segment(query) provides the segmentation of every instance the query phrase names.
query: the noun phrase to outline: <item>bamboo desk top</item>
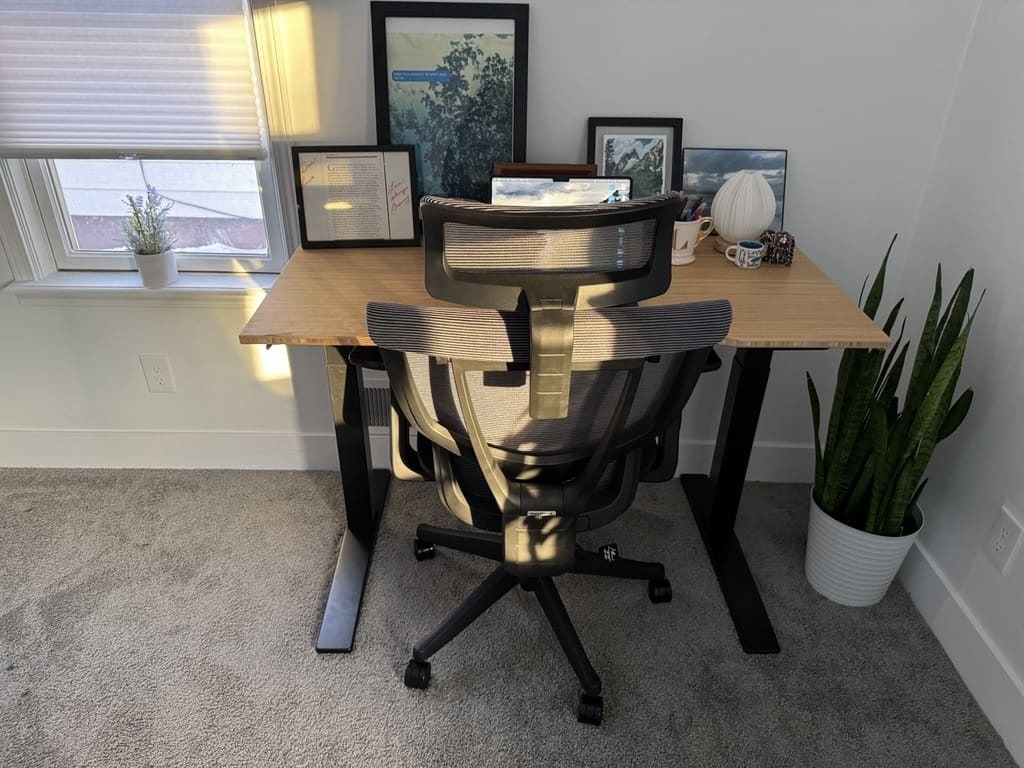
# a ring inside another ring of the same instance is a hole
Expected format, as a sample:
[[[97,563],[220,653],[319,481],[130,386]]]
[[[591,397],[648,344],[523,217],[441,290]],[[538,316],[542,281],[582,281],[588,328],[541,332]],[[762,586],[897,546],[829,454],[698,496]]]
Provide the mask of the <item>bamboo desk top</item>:
[[[661,304],[725,298],[732,302],[733,320],[725,346],[781,349],[888,346],[889,338],[799,249],[791,267],[765,265],[753,271],[736,268],[706,240],[697,250],[697,262],[673,268],[673,282],[668,292],[648,303]],[[423,281],[422,250],[416,247],[297,250],[239,336],[241,343],[334,346],[373,346],[366,329],[365,304],[370,300],[429,305],[446,304],[427,295]]]

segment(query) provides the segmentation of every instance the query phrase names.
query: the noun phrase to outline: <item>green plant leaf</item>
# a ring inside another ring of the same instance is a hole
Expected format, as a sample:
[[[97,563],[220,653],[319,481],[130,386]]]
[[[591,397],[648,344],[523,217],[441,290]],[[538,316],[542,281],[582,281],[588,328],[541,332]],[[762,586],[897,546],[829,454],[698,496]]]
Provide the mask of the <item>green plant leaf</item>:
[[[895,321],[898,317],[899,312],[903,305],[904,299],[900,298],[892,308],[883,326],[883,331],[888,335],[895,323]]]
[[[857,507],[857,481],[867,473],[870,480],[873,469],[873,461],[872,445],[868,432],[869,426],[865,422],[862,433],[858,436],[844,471],[848,478],[847,483],[842,490],[842,494],[835,502],[837,518],[849,521],[864,515],[866,511]]]
[[[898,235],[894,234],[878,272],[873,282],[863,306],[863,312],[873,320],[881,301],[884,290],[885,275],[888,262],[891,252]]]
[[[865,502],[869,499],[869,494],[875,474],[875,456],[872,452],[868,457],[863,468],[857,475],[856,481],[850,493],[846,504],[843,509],[843,517],[841,521],[849,525],[863,529],[867,513],[867,506]],[[863,519],[857,519],[859,515]]]
[[[886,378],[891,367],[901,347],[905,333],[906,327],[906,318],[904,318],[901,324],[900,331],[896,340],[892,342],[886,354],[885,360],[882,367],[878,381],[876,383],[876,396]]]
[[[898,535],[898,531],[902,530],[903,521],[905,513],[905,507],[901,508],[894,503],[893,494],[905,475],[910,469],[914,456],[912,451],[902,460],[889,480],[879,505],[882,512],[880,523],[872,532],[881,535]]]
[[[937,374],[928,389],[909,433],[908,440],[916,448],[911,466],[902,474],[893,494],[893,506],[905,512],[913,491],[921,480],[938,440],[938,434],[949,410],[961,367],[967,341],[973,321],[973,316],[968,322],[943,361]]]
[[[846,401],[846,395],[851,377],[858,366],[863,356],[863,350],[855,349],[846,349],[842,354],[828,423],[826,439],[824,449],[824,463],[826,467],[832,466],[838,437],[839,428],[844,419],[843,413]]]
[[[824,467],[820,436],[820,405],[818,396],[812,378],[809,373],[806,373],[807,384],[811,408],[814,434],[815,468],[815,488],[820,489],[824,481]]]
[[[874,397],[884,406],[888,407],[890,402],[895,399],[896,391],[899,385],[909,348],[909,342],[903,344],[895,361],[889,370],[882,373],[879,378],[880,383]]]
[[[958,428],[965,418],[970,408],[973,398],[973,390],[968,387],[953,404],[947,413],[937,435],[937,442],[943,440],[949,436]]]
[[[888,448],[888,425],[885,409],[877,400],[871,403],[869,418],[870,422],[874,464],[876,468],[872,483],[871,496],[865,526],[865,530],[873,532],[878,527],[881,514],[880,508],[888,482],[888,477],[885,471]]]
[[[962,278],[951,298],[945,314],[948,316],[948,320],[941,328],[940,334],[936,343],[935,356],[938,360],[944,359],[960,334],[968,311],[973,283],[974,269],[969,269]]]
[[[858,451],[859,436],[864,428],[875,382],[882,364],[884,350],[861,350],[863,363],[853,370],[849,384],[849,392],[846,396],[849,405],[844,408],[843,419],[840,425],[831,465],[826,462],[825,473],[825,486],[822,493],[825,512],[833,512],[846,496],[856,480],[855,474],[863,465],[853,461],[856,452],[865,456],[870,450],[865,451],[862,445]]]
[[[932,378],[931,364],[937,331],[938,321],[942,299],[941,264],[937,269],[933,296],[920,337],[915,355],[905,399],[908,408],[914,409],[920,401]]]
[[[849,420],[847,393],[851,386],[851,380],[858,382],[862,380],[862,366],[869,361],[868,350],[847,348],[842,354],[829,417],[823,456],[827,483],[830,468],[836,466],[836,453],[838,446],[840,426]],[[884,291],[885,272],[890,254],[896,239],[894,235],[872,284],[866,301],[862,303],[868,278],[863,282],[858,303],[867,316],[873,319]],[[890,314],[890,327],[902,303],[902,299]],[[836,510],[821,507],[832,514]]]

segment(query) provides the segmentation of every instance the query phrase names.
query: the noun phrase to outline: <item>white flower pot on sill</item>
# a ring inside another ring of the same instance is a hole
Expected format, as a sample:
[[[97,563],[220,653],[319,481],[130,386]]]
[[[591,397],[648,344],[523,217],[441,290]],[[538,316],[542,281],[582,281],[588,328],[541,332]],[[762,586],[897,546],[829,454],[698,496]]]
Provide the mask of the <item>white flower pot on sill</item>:
[[[161,288],[172,284],[178,280],[179,275],[176,265],[176,258],[173,250],[170,249],[160,254],[134,254],[135,261],[144,287],[149,288]]]
[[[917,525],[915,532],[902,536],[885,536],[856,529],[834,519],[819,508],[811,496],[805,564],[805,575],[812,587],[823,596],[842,605],[860,607],[875,605],[884,596],[924,524],[919,509],[914,509]]]

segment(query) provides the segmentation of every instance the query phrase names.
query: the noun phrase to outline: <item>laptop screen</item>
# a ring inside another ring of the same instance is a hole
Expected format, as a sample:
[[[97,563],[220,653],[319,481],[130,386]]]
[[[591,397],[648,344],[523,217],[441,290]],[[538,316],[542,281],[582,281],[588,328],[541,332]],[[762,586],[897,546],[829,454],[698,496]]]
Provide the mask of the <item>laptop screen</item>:
[[[523,177],[496,177],[491,178],[491,204],[513,206],[563,206],[595,204],[629,200],[632,182],[628,177],[535,178]]]

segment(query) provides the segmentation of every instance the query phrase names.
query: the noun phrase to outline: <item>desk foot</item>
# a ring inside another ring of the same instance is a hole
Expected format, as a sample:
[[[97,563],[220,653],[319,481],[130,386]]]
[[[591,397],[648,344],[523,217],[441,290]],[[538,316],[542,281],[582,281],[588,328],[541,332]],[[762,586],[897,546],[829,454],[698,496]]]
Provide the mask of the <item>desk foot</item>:
[[[728,608],[744,652],[751,654],[773,654],[781,652],[779,644],[754,580],[739,543],[731,527],[720,531],[714,527],[709,515],[711,504],[711,485],[707,476],[700,474],[682,475],[680,479]]]
[[[391,476],[389,470],[379,469],[371,473],[373,525],[369,531],[361,533],[348,528],[343,535],[336,566],[315,648],[318,653],[351,652],[363,594],[371,560],[376,531],[384,505]]]

